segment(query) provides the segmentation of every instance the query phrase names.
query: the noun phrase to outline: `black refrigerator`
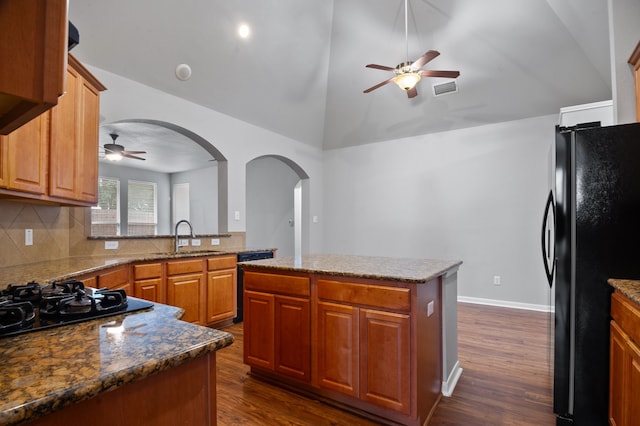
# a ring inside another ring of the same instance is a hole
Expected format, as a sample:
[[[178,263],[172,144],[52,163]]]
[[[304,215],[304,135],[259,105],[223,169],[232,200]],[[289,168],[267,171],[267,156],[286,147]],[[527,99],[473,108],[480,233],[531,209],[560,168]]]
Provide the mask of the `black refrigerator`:
[[[553,402],[557,425],[603,426],[608,424],[609,352],[610,297],[612,290],[607,282],[607,278],[640,278],[640,124],[635,124],[601,127],[595,122],[568,128],[556,127],[555,164],[555,190],[550,193],[543,223],[542,240],[543,255],[550,287],[555,275],[554,390]]]

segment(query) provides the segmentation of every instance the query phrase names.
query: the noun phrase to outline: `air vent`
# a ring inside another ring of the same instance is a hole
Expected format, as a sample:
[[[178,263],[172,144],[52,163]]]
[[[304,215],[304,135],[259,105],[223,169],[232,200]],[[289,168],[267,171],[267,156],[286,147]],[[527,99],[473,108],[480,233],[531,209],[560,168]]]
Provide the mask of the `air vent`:
[[[449,82],[438,84],[433,85],[433,91],[435,96],[445,95],[444,94],[457,92],[457,85],[455,80]]]

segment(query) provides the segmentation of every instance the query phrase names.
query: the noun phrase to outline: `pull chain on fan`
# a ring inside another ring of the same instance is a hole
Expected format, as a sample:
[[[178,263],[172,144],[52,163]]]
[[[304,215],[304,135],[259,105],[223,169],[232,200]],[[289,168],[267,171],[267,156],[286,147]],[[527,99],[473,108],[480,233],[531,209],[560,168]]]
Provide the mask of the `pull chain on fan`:
[[[422,77],[433,77],[456,78],[460,75],[459,71],[439,71],[421,70],[419,69],[441,54],[437,51],[433,50],[428,51],[414,62],[408,60],[409,55],[408,36],[408,0],[405,0],[405,32],[406,54],[405,62],[400,63],[394,68],[386,66],[374,64],[369,64],[365,67],[394,72],[396,75],[384,81],[365,90],[363,93],[368,93],[391,82],[396,83],[399,87],[407,92],[409,98],[417,97],[417,91],[416,86]]]

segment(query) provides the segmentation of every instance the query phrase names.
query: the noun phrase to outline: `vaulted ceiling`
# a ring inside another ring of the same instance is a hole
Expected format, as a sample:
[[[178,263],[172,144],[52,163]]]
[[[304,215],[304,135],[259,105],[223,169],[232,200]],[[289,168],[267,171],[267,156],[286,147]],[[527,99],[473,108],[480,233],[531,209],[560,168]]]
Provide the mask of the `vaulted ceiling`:
[[[611,99],[607,1],[599,0],[409,0],[408,44],[405,40],[404,0],[192,0],[170,1],[144,0],[70,0],[70,19],[80,31],[80,44],[72,51],[82,62],[142,83],[307,144],[328,149],[556,113],[560,107]],[[431,86],[447,80],[425,77],[417,86],[419,95],[412,99],[392,83],[364,95],[363,90],[393,76],[388,72],[364,67],[369,62],[393,67],[407,58],[413,61],[429,49],[442,53],[424,69],[459,70],[458,92],[435,96]],[[177,64],[189,63],[193,74],[188,81],[179,81],[174,73]],[[253,31],[247,40],[237,36],[237,25],[247,23]]]

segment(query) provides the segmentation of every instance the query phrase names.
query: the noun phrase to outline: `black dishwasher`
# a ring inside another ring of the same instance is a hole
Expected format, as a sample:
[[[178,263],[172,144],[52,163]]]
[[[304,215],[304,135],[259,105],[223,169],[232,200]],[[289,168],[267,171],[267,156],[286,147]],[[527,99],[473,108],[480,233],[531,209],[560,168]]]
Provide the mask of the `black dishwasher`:
[[[237,315],[232,322],[237,323],[243,321],[243,306],[244,302],[243,293],[243,268],[239,264],[237,274]],[[237,262],[242,262],[256,260],[273,258],[273,250],[259,250],[257,251],[250,251],[238,253],[237,258]]]

